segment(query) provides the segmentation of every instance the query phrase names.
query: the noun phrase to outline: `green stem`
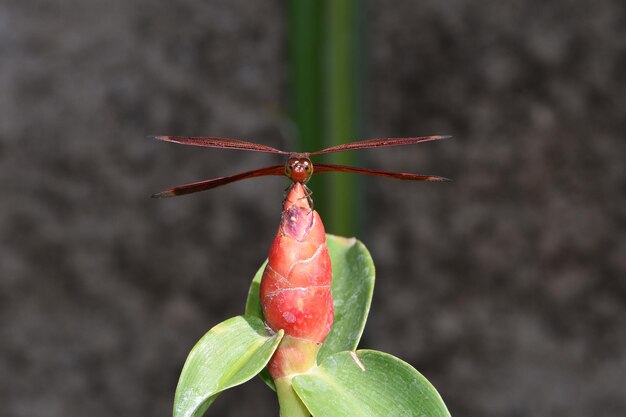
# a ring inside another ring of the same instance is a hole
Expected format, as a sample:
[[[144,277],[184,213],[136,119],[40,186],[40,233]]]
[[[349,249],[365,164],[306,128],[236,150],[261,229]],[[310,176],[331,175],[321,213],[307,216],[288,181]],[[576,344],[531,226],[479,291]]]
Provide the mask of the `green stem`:
[[[284,377],[275,380],[280,409],[280,417],[309,417],[310,415],[309,411],[293,389],[291,383],[291,377]]]
[[[288,5],[288,28],[289,36],[291,111],[296,128],[299,145],[299,151],[314,151],[324,147],[324,124],[322,108],[323,98],[323,34],[322,19],[324,2],[320,0],[289,0]],[[309,185],[314,192],[314,196],[319,208],[323,208],[326,199],[325,194],[325,188],[322,183],[323,178],[313,177]]]
[[[329,145],[333,145],[361,139],[359,130],[360,124],[359,89],[361,78],[359,54],[360,17],[358,0],[332,0],[327,3],[327,18],[330,26],[327,41],[327,52],[328,67],[326,88],[327,130]],[[337,175],[330,181],[330,200],[332,205],[329,229],[334,233],[346,236],[352,236],[357,232],[359,207],[359,196],[357,180],[354,175]],[[333,163],[345,165],[355,165],[356,154],[351,152],[333,154]]]
[[[312,151],[339,144],[361,139],[361,101],[362,65],[361,54],[362,0],[288,0],[288,24],[289,40],[291,107],[301,151]],[[359,223],[358,217],[360,202],[359,184],[356,176],[348,174],[331,174],[326,176],[314,176],[309,185],[313,191],[317,209],[325,221],[330,232],[347,236],[355,236]],[[331,155],[331,162],[346,165],[355,165],[356,153],[344,152]]]

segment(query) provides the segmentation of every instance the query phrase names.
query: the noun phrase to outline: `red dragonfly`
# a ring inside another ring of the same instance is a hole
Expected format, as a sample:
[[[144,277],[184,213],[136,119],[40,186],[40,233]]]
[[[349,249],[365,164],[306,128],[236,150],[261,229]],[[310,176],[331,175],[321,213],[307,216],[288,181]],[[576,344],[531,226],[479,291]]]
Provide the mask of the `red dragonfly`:
[[[163,191],[152,196],[157,198],[178,196],[207,190],[245,179],[263,176],[286,176],[294,183],[300,183],[304,185],[314,173],[329,172],[343,172],[372,175],[407,180],[430,181],[449,181],[449,179],[437,176],[384,171],[340,165],[326,164],[313,164],[310,159],[311,156],[351,150],[406,145],[449,138],[451,136],[429,136],[410,138],[378,138],[349,143],[331,147],[315,152],[301,153],[285,151],[268,146],[240,140],[214,137],[151,136],[151,138],[158,140],[196,146],[227,149],[235,149],[289,155],[289,157],[284,165],[274,165],[232,175],[188,184]]]

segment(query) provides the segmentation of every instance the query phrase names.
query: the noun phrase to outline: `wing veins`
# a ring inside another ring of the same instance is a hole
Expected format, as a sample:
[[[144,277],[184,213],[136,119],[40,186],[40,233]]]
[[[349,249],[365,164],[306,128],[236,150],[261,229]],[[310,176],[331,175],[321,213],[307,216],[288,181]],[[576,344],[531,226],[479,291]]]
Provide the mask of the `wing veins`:
[[[405,180],[430,181],[450,181],[449,179],[438,176],[417,174],[409,173],[385,171],[372,169],[362,168],[341,165],[327,164],[314,164],[314,173],[331,172],[343,172],[370,175]]]
[[[352,150],[396,146],[407,145],[430,141],[445,139],[450,138],[450,136],[422,136],[424,137],[401,138],[381,138],[371,139],[348,143],[335,146],[318,151],[310,152],[309,155],[316,155],[337,152]]]
[[[243,150],[281,154],[290,154],[290,152],[285,151],[268,146],[238,139],[215,137],[195,137],[173,136],[151,136],[149,137],[157,140],[187,145],[215,148]]]
[[[245,179],[263,176],[280,176],[284,175],[284,165],[274,165],[232,175],[183,185],[172,188],[152,195],[155,198],[162,198],[190,194],[215,188]]]

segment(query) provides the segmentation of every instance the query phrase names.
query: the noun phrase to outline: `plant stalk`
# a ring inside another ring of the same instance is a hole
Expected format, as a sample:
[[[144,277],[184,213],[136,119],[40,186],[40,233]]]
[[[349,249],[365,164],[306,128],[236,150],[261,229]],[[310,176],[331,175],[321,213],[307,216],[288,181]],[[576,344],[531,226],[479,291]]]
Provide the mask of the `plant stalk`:
[[[361,56],[362,18],[362,0],[290,0],[288,4],[288,20],[290,63],[290,83],[292,116],[296,126],[300,147],[304,151],[312,151],[339,144],[361,139],[362,103],[361,90],[363,73]],[[346,236],[356,235],[360,221],[358,217],[361,196],[358,177],[344,174],[331,174],[326,176],[314,176],[309,185],[313,191],[317,209],[326,220],[331,232]],[[332,163],[355,166],[357,159],[356,153],[345,152],[329,155]]]
[[[277,391],[280,409],[280,417],[309,417],[310,415],[309,411],[293,389],[290,376],[274,380]]]
[[[323,43],[323,26],[322,22],[324,6],[324,0],[289,0],[288,5],[288,29],[289,35],[291,112],[296,128],[300,151],[314,151],[324,148],[323,91],[324,64]],[[318,207],[322,211],[327,198],[326,188],[323,184],[323,178],[316,176],[311,179],[309,186],[314,192]]]
[[[327,126],[328,146],[362,139],[360,129],[361,124],[360,89],[361,80],[360,43],[361,9],[359,0],[333,0],[327,2],[327,19],[329,26],[327,41],[327,70],[325,103]],[[359,220],[357,216],[359,212],[360,200],[358,181],[354,175],[336,175],[328,182],[329,196],[332,207],[329,211],[332,215],[327,218],[328,228],[334,233],[345,236],[353,236],[357,232]],[[357,158],[354,152],[343,152],[332,155],[332,163],[344,165],[355,165]]]

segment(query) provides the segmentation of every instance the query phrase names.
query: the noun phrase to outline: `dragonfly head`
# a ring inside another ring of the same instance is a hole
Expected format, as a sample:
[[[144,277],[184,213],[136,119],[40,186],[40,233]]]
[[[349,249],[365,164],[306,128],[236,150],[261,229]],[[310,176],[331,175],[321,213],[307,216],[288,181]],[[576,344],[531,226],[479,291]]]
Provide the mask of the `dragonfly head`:
[[[311,161],[306,154],[292,154],[285,164],[285,175],[291,179],[295,183],[300,183],[305,184],[310,178],[313,173],[313,165]]]

